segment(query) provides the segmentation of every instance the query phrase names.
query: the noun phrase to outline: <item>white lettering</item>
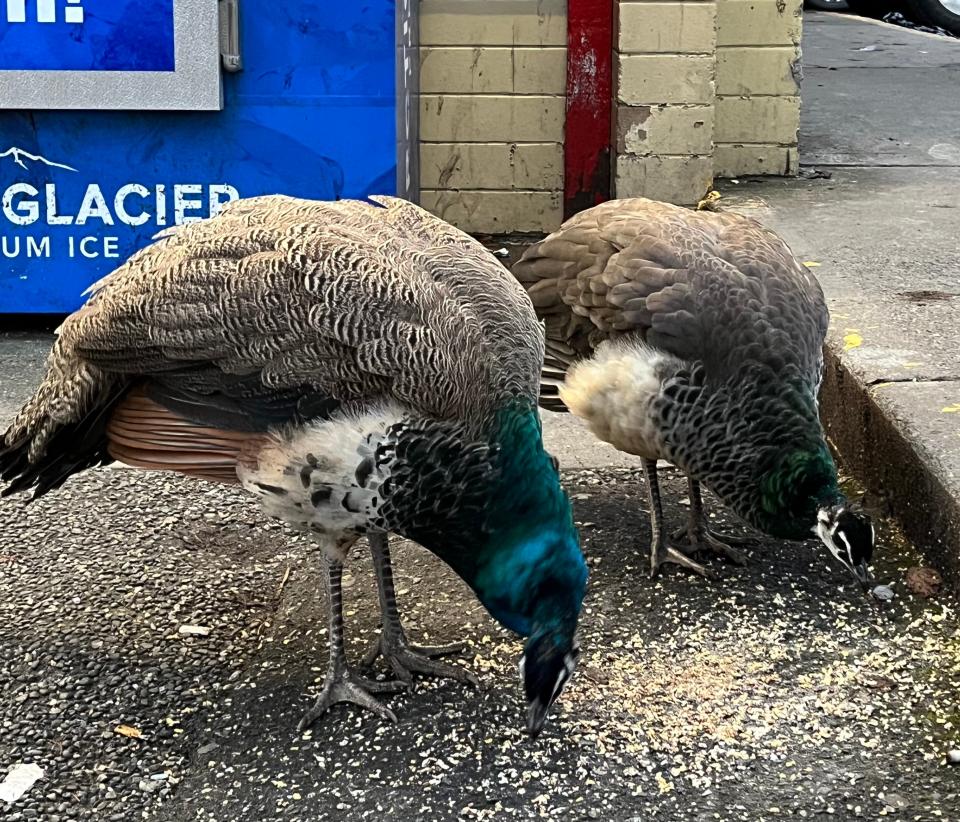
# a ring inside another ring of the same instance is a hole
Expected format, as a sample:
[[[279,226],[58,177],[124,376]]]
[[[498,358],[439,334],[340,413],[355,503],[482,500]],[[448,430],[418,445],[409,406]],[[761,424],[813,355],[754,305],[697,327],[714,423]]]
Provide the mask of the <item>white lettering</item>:
[[[96,237],[83,237],[79,243],[80,251],[83,256],[89,259],[96,259],[99,255],[99,250],[88,251],[88,246],[92,243],[96,243],[97,239]]]
[[[226,204],[234,200],[239,199],[239,193],[237,189],[232,186],[225,184],[214,184],[209,187],[209,217],[217,216],[223,209]],[[225,196],[225,200],[220,198]]]
[[[20,237],[8,237],[7,235],[3,235],[0,239],[0,248],[2,248],[3,256],[7,258],[15,258],[19,256],[20,252]]]
[[[36,238],[32,237],[27,237],[27,257],[44,257],[49,258],[51,254],[50,236],[44,236],[38,243]]]
[[[132,215],[127,211],[125,202],[128,197],[134,194],[144,199],[150,196],[150,190],[141,184],[128,184],[123,186],[118,190],[114,200],[114,209],[120,222],[132,226],[141,226],[149,220],[149,215],[144,208],[138,215]]]
[[[202,186],[195,184],[176,184],[174,188],[174,224],[179,225],[200,220],[202,217],[196,215],[186,216],[185,211],[202,208],[203,204],[201,200],[195,198],[202,193]],[[194,199],[188,199],[188,195],[193,195]]]
[[[104,252],[104,257],[111,258],[117,258],[120,256],[119,251],[119,237],[105,237],[103,242]]]
[[[156,186],[156,222],[158,226],[163,226],[167,225],[167,206],[165,185],[160,184]]]
[[[92,218],[98,218],[106,225],[113,225],[114,221],[103,194],[98,184],[90,184],[87,189],[79,210],[76,221],[77,225],[84,225]]]
[[[39,204],[34,200],[23,200],[15,204],[14,200],[17,195],[24,194],[30,197],[38,197],[39,191],[34,187],[26,183],[18,183],[6,188],[2,200],[2,210],[6,218],[14,225],[29,225],[37,221],[39,217]]]
[[[46,221],[48,225],[71,225],[73,222],[73,216],[57,216],[57,210],[56,187],[54,184],[46,184],[45,188],[46,210]]]

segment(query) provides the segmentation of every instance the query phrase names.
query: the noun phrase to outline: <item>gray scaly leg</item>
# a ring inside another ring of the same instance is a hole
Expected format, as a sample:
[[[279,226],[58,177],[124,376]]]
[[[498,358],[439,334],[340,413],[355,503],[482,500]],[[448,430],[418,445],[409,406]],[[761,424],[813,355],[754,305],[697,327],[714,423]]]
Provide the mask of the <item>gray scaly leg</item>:
[[[687,568],[707,578],[715,578],[714,573],[692,559],[669,543],[664,524],[658,481],[656,460],[643,459],[643,464],[650,506],[651,531],[652,535],[650,552],[651,568],[650,575],[652,579],[658,574],[660,566],[666,562],[671,562]]]
[[[298,730],[303,731],[322,715],[334,704],[340,702],[350,702],[372,711],[385,719],[396,722],[395,714],[373,697],[370,692],[395,692],[406,687],[404,683],[390,682],[378,682],[362,678],[351,671],[346,659],[344,647],[341,581],[342,575],[342,562],[327,558],[329,606],[329,659],[328,670],[322,690],[313,707],[308,711],[299,724]]]
[[[688,525],[686,529],[682,529],[673,536],[677,540],[688,540],[687,552],[692,552],[708,550],[725,557],[738,565],[747,565],[746,555],[734,547],[735,545],[746,546],[754,544],[754,540],[742,537],[714,532],[708,526],[704,512],[699,481],[688,476],[690,503]]]
[[[414,673],[453,679],[477,686],[478,682],[474,675],[462,668],[436,661],[433,657],[463,653],[464,645],[456,645],[436,647],[422,647],[408,643],[399,617],[393,580],[387,533],[368,535],[376,572],[382,619],[381,634],[374,640],[363,661],[363,666],[368,669],[378,657],[382,655],[399,681],[411,684]]]

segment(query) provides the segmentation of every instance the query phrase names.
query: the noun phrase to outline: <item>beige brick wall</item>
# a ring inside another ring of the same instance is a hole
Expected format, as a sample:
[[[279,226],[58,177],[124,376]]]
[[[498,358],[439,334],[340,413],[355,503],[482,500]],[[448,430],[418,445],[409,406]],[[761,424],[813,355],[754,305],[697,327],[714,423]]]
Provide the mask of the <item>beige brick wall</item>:
[[[480,233],[534,232],[554,230],[562,221],[563,160],[567,33],[565,0],[421,0],[420,7],[420,161],[421,203],[465,230]]]
[[[715,175],[796,174],[799,107],[799,46],[801,30],[801,0],[616,0],[614,51],[614,196],[643,196],[692,205],[709,189]],[[567,25],[565,0],[420,0],[420,179],[422,204],[463,228],[476,233],[538,232],[554,230],[562,220]]]
[[[619,0],[617,7],[617,30],[614,61],[616,102],[615,119],[616,151],[614,182],[616,197],[644,196],[685,204],[696,203],[710,187],[713,177],[713,133],[715,128],[717,7],[716,0]]]
[[[800,102],[800,43],[802,19],[802,0],[717,0],[717,47],[715,156],[714,171],[717,176],[731,177],[749,174],[794,175],[798,168],[797,145]]]

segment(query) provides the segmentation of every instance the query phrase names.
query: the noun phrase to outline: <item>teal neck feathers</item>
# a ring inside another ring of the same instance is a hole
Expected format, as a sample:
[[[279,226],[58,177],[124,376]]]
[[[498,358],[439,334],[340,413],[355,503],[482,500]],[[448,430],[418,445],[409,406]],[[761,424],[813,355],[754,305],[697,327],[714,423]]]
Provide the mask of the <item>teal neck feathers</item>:
[[[759,503],[757,507],[758,526],[773,536],[791,539],[804,539],[810,537],[817,520],[817,511],[822,507],[833,505],[844,499],[838,483],[836,466],[825,443],[821,441],[818,446],[808,450],[800,449],[782,452],[777,462],[762,477],[759,487]]]
[[[494,617],[510,629],[522,635],[554,630],[572,634],[581,606],[587,575],[569,500],[560,483],[559,475],[550,457],[543,448],[541,426],[534,408],[526,404],[513,404],[497,411],[490,433],[491,444],[497,451],[495,458],[497,468],[486,498],[481,541],[473,547],[474,573],[467,581]]]

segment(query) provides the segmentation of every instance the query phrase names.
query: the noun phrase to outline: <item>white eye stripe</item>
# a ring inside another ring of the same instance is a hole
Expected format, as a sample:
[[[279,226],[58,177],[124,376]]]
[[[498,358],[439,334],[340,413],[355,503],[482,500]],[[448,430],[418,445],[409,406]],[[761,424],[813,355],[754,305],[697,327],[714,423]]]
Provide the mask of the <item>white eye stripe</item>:
[[[838,535],[840,539],[843,543],[846,549],[847,555],[849,559],[851,566],[853,563],[852,548],[845,534],[841,531]]]
[[[553,688],[550,700],[552,702],[557,696],[563,687],[569,676],[566,670],[563,670],[558,673],[558,676]]]

